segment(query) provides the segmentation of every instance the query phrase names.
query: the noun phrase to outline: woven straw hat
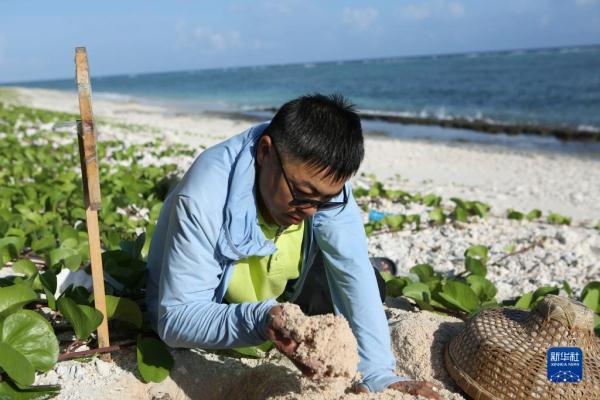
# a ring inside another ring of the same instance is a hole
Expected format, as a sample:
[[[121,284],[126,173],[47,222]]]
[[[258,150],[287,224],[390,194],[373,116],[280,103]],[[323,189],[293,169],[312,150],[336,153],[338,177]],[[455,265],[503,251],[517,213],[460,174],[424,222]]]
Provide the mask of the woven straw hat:
[[[526,399],[554,399],[569,400],[600,399],[600,340],[594,335],[594,313],[582,303],[553,295],[547,295],[531,312],[507,307],[483,310],[466,322],[463,330],[449,342],[445,350],[445,363],[450,376],[468,395],[477,400]],[[551,347],[580,347],[583,353],[583,380],[577,383],[551,382],[547,377],[547,350]]]

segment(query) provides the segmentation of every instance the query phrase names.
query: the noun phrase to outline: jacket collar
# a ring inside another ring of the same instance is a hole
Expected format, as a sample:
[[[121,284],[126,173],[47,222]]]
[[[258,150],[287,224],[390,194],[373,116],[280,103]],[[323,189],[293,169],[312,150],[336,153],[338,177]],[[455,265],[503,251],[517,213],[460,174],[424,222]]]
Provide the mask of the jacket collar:
[[[222,257],[235,261],[252,256],[264,256],[274,253],[276,249],[274,242],[265,238],[259,226],[258,221],[255,180],[256,174],[256,145],[258,140],[269,122],[265,122],[249,129],[245,135],[241,150],[232,165],[229,177],[228,195],[224,209],[224,218],[217,242],[217,248]]]

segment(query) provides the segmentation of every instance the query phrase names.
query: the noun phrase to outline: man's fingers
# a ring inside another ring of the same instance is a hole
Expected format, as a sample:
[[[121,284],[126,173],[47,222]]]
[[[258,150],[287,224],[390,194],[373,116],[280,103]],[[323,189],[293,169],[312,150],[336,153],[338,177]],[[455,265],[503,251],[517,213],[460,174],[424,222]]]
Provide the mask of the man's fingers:
[[[286,356],[291,357],[295,352],[297,348],[298,344],[294,340],[287,338],[277,338],[273,340],[273,341],[278,350],[285,354]]]
[[[359,394],[360,393],[369,393],[369,391],[367,387],[365,385],[361,384],[356,384],[354,388],[355,393]]]
[[[417,389],[415,393],[410,393],[412,394],[424,396],[430,399],[439,400],[443,400],[443,397],[437,392],[429,388],[424,387],[424,388]]]
[[[438,393],[442,388],[429,382],[425,381],[401,381],[393,384],[388,387],[407,393],[414,395],[420,395],[425,396],[431,399],[438,400],[443,400],[443,397]]]

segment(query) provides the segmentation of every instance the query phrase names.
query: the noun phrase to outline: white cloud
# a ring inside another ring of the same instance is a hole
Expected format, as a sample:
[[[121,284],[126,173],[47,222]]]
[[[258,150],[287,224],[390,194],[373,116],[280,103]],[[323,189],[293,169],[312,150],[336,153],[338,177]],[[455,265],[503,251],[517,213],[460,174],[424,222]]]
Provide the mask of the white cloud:
[[[465,15],[465,9],[463,4],[457,1],[437,0],[424,0],[403,6],[398,9],[398,14],[400,18],[407,20],[420,21],[434,17],[441,17],[460,18]]]
[[[240,33],[235,30],[216,31],[206,27],[201,26],[193,27],[188,27],[185,22],[181,22],[176,25],[177,38],[176,43],[177,47],[182,48],[193,48],[198,50],[204,54],[210,54],[227,52],[229,50],[238,48],[242,46],[242,41]]]
[[[453,2],[448,4],[448,10],[451,16],[456,17],[462,17],[465,13],[464,7],[462,3],[457,2]]]
[[[269,14],[274,14],[291,15],[297,7],[302,4],[297,0],[264,0],[262,3],[262,8]]]
[[[348,25],[357,30],[363,31],[369,28],[375,22],[379,15],[379,12],[371,7],[359,9],[360,8],[350,8],[344,7],[342,15],[342,22]]]

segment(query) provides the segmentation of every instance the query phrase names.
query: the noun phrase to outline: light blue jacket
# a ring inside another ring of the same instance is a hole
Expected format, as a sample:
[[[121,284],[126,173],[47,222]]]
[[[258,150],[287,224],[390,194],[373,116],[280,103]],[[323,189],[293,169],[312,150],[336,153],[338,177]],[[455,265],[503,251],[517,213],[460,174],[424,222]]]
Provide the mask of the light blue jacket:
[[[171,347],[219,349],[260,344],[266,340],[267,312],[278,303],[273,299],[255,303],[221,304],[236,261],[251,256],[265,256],[277,251],[274,243],[264,237],[259,226],[255,198],[255,144],[268,122],[256,126],[202,152],[164,203],[151,244],[148,259],[149,276],[146,297],[148,307],[147,318],[162,340]],[[364,384],[372,391],[381,391],[393,382],[405,379],[395,375],[395,359],[391,350],[389,329],[368,255],[366,238],[360,211],[351,194],[351,187],[347,182],[348,204],[342,208],[319,212],[305,221],[303,268],[294,288],[293,301],[299,294],[308,271],[319,248],[323,252],[326,274],[336,314],[342,313],[349,322],[358,343],[360,359],[359,370],[362,374]]]

